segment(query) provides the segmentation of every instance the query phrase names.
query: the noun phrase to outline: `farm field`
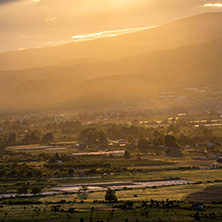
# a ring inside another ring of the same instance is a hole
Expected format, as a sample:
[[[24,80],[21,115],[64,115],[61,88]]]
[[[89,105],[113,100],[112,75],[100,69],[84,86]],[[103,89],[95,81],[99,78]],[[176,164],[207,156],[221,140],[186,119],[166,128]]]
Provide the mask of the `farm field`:
[[[128,221],[167,221],[195,221],[194,216],[196,212],[192,207],[192,202],[199,201],[203,202],[207,206],[204,211],[198,213],[203,217],[207,214],[216,215],[218,222],[220,219],[222,206],[221,201],[221,196],[216,194],[222,189],[221,173],[221,169],[214,169],[210,167],[214,160],[205,160],[197,162],[188,155],[180,159],[165,156],[159,157],[146,155],[140,160],[134,158],[126,159],[119,157],[111,158],[113,159],[96,157],[86,158],[82,165],[73,164],[72,167],[78,172],[86,171],[93,161],[95,172],[99,172],[102,168],[98,166],[101,161],[105,164],[109,164],[114,169],[125,169],[109,174],[99,174],[80,176],[76,175],[58,178],[54,177],[35,179],[28,178],[20,179],[19,184],[16,179],[1,178],[0,188],[2,194],[14,194],[12,198],[3,196],[0,200],[0,220],[5,221],[78,221],[83,219],[86,221]],[[28,182],[31,186],[43,186],[42,194],[31,194],[19,196],[17,192],[18,187],[21,187]],[[180,206],[170,209],[162,207],[145,208],[140,206],[145,202],[149,203],[153,200],[160,204],[163,201],[172,201]],[[107,189],[114,185],[118,203],[109,203],[103,200]],[[40,169],[46,169],[48,173],[53,169],[45,168],[45,162],[33,161],[26,163],[29,167],[36,167]],[[98,184],[102,185],[104,190],[99,191],[91,190],[90,186]],[[121,205],[128,202],[132,202],[134,206],[126,210],[122,210]],[[187,183],[175,185],[166,184],[165,181],[177,181],[183,180]],[[142,187],[129,187],[134,183],[139,184],[144,183],[148,185]],[[59,212],[53,212],[51,208],[55,206],[59,206]],[[73,186],[78,186],[74,191],[65,189]],[[72,213],[68,212],[71,208],[75,209]],[[195,165],[199,163],[198,167],[190,167]],[[154,185],[148,187],[149,183]],[[113,208],[116,204],[118,208]],[[63,186],[64,190],[59,189]],[[208,221],[203,218],[202,221]],[[85,191],[82,187],[86,187]]]
[[[129,209],[123,210],[117,208],[113,208],[113,204],[101,203],[103,204],[97,203],[92,204],[82,203],[77,204],[70,203],[66,204],[62,203],[55,205],[63,210],[60,212],[51,212],[51,205],[40,204],[24,205],[11,205],[1,208],[0,212],[0,216],[1,220],[6,221],[74,221],[116,221],[136,221],[134,220],[143,221],[177,221],[181,222],[190,221],[196,221],[195,218],[196,211],[191,208],[192,204],[178,201],[173,203],[177,206],[173,209],[163,209],[159,208],[148,209],[144,207],[141,207],[142,203],[140,202],[133,202],[133,208]],[[198,214],[202,221],[221,221],[221,211],[222,205],[218,204],[205,204],[205,211],[200,211]],[[73,212],[69,214],[69,209],[73,209],[74,208]]]
[[[105,145],[91,144],[82,148],[76,145],[77,141],[65,142],[22,144],[4,146],[0,151],[0,221],[18,221],[22,222],[39,221],[68,221],[89,222],[120,221],[124,222],[167,221],[183,222],[200,220],[205,221],[221,221],[222,200],[220,195],[222,186],[221,146],[219,142],[214,144],[204,143],[183,146],[174,143],[175,147],[167,147],[163,144],[165,128],[158,130],[149,128],[137,127],[145,133],[147,129],[153,134],[162,135],[161,144],[157,145],[151,145],[148,140],[141,138],[146,144],[140,147],[139,142],[135,145],[125,143],[121,141],[111,141]],[[96,129],[86,128],[82,132],[89,130],[95,135],[102,132]],[[107,192],[112,192],[112,199],[107,199]],[[215,135],[219,136],[222,129],[218,128]],[[192,126],[186,129],[193,130]]]
[[[0,0],[0,203],[0,222],[194,222],[222,222],[222,35],[222,0],[63,0]]]

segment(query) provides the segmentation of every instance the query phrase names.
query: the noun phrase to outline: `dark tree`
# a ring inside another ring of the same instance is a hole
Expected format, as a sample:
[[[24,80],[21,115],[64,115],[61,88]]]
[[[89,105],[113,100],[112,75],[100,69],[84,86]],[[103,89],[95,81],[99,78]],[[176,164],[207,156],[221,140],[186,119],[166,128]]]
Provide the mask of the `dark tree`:
[[[61,160],[61,158],[59,154],[57,152],[55,155],[55,159],[57,160]]]
[[[129,151],[125,151],[124,156],[127,160],[128,159],[130,158],[130,152]]]
[[[50,157],[52,158],[49,158],[47,162],[50,164],[58,163],[57,162],[57,161],[54,157]]]
[[[53,135],[50,131],[49,133],[47,133],[43,136],[42,141],[45,142],[50,142],[54,140],[54,136]]]
[[[26,174],[27,178],[29,178],[33,177],[33,175],[32,171],[28,171]]]
[[[8,139],[8,143],[15,143],[16,141],[16,133],[13,133],[9,135]]]
[[[42,192],[41,190],[42,189],[38,187],[34,187],[31,189],[31,193],[35,195],[36,194],[38,194]]]
[[[135,140],[134,137],[130,136],[127,137],[127,142],[130,144],[134,145],[135,144]]]
[[[25,184],[24,186],[18,188],[17,191],[18,194],[26,194],[28,190],[28,188]]]
[[[79,139],[80,141],[85,143],[89,145],[93,145],[100,144],[102,145],[107,144],[107,138],[105,134],[102,130],[98,131],[97,129],[93,128],[85,128],[87,129],[82,130],[79,135]]]
[[[88,144],[96,144],[96,142],[99,138],[99,136],[98,131],[94,128],[87,128],[85,129],[80,132],[79,139],[80,141],[85,143]]]
[[[115,193],[115,190],[113,190],[109,188],[106,192],[105,196],[105,200],[111,202],[117,202],[118,200]]]
[[[165,130],[160,128],[161,129],[155,129],[152,134],[153,134],[153,146],[158,146],[163,144],[163,139],[165,132]]]
[[[174,132],[172,133],[177,134],[180,132],[180,129],[178,125],[174,125],[172,124],[168,126],[166,130],[166,133]]]
[[[148,147],[149,143],[148,140],[147,140],[142,136],[141,136],[138,141],[138,149],[142,152],[147,152],[148,151]]]
[[[71,167],[69,170],[68,168],[68,173],[69,175],[73,175],[74,173],[74,171]]]
[[[33,132],[31,133],[26,135],[24,139],[23,138],[23,142],[28,144],[31,143],[35,143],[39,142],[39,137]]]
[[[177,147],[176,138],[174,135],[165,135],[164,138],[164,145],[167,147]]]
[[[106,135],[101,129],[99,132],[99,143],[102,145],[106,145],[108,142],[108,140]]]
[[[158,147],[160,144],[161,146],[161,144],[157,138],[154,138],[153,141],[153,145],[154,147]]]

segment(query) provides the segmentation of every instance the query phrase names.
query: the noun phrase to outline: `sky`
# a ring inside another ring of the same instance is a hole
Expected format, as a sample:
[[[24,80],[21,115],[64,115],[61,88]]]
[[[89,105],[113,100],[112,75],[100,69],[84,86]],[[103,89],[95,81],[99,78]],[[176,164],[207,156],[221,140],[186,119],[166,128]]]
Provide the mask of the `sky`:
[[[47,47],[67,43],[73,41],[82,41],[105,37],[110,37],[137,31],[167,23],[184,17],[188,17],[197,14],[208,12],[215,12],[222,11],[222,1],[200,0],[0,0],[0,52],[15,50],[21,50],[29,48]]]

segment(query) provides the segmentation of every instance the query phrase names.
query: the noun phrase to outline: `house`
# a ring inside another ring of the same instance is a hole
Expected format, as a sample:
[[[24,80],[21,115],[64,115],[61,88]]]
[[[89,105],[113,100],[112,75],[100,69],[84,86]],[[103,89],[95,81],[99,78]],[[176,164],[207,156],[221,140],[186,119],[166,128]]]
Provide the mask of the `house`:
[[[194,210],[199,211],[200,210],[204,210],[204,205],[202,203],[196,202],[192,204],[193,211]]]
[[[216,163],[213,164],[209,166],[212,168],[218,168],[220,166]]]
[[[216,154],[212,156],[214,157],[212,158],[217,159],[222,159],[222,155],[220,154]]]
[[[73,148],[86,149],[88,148],[88,145],[86,144],[77,144],[79,143],[75,144],[71,147]]]

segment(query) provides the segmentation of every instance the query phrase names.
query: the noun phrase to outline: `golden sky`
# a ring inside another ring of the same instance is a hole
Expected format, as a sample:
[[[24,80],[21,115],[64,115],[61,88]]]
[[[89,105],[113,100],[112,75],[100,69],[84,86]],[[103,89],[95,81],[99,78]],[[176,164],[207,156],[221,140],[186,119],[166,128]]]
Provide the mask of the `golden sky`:
[[[66,43],[72,41],[86,40],[101,37],[109,37],[130,32],[134,32],[152,26],[156,26],[176,20],[180,18],[210,11],[222,11],[222,1],[198,0],[0,0],[0,52],[4,51],[35,47],[43,47]]]

